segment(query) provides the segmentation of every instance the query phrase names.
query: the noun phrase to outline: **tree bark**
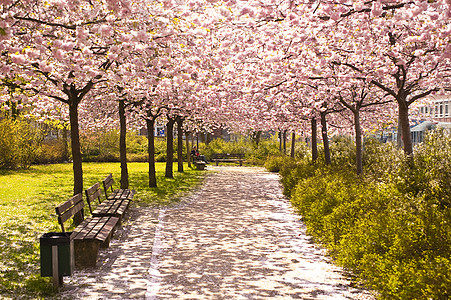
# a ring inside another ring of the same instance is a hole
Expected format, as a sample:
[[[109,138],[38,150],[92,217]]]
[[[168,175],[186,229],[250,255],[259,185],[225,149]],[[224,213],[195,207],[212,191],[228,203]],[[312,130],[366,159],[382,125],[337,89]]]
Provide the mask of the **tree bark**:
[[[126,127],[125,104],[125,99],[120,99],[119,102],[119,108],[120,130],[120,160],[121,174],[121,178],[120,185],[121,189],[128,189],[129,187],[128,169],[127,165],[127,161],[126,132]]]
[[[255,136],[254,140],[255,139],[256,146],[258,149],[259,145],[261,136],[262,132],[263,131],[258,131],[253,135]]]
[[[69,157],[68,140],[68,131],[66,127],[64,125],[63,132],[63,136],[62,134],[63,142],[63,158],[62,156],[63,161],[67,162],[69,161]]]
[[[200,137],[200,142],[202,143],[206,143],[206,137],[204,132],[200,132],[202,133],[198,133],[198,141]]]
[[[178,172],[184,172],[183,165],[183,131],[182,127],[183,123],[183,118],[179,117],[176,119],[177,125],[177,154],[178,168]]]
[[[173,149],[173,134],[174,124],[175,120],[168,117],[167,128],[166,127],[167,133],[167,153],[166,164],[165,177],[168,178],[173,178],[173,154],[174,156]]]
[[[312,162],[316,162],[318,158],[317,138],[317,122],[315,118],[312,118],[311,123],[312,134],[311,138],[312,156]]]
[[[191,163],[190,146],[190,141],[189,143],[190,134],[187,130],[185,133],[186,149],[187,155],[187,159],[188,167],[191,168]]]
[[[322,132],[322,136],[324,148],[325,162],[326,165],[330,165],[331,164],[331,160],[329,144],[328,136],[327,131],[327,127],[326,114],[325,112],[321,112],[321,118]]]
[[[400,150],[403,146],[402,135],[402,128],[399,113],[399,111],[398,112],[398,122],[396,138],[397,139],[396,144],[397,142],[397,146]],[[398,109],[399,110],[399,107]]]
[[[291,145],[291,157],[294,158],[295,156],[295,141],[296,135],[294,131],[292,132]]]
[[[353,112],[354,116],[355,137],[356,149],[356,171],[357,175],[358,175],[362,174],[363,170],[363,163],[362,142],[362,135],[360,123],[360,111],[357,109]]]
[[[154,137],[155,119],[153,118],[151,119],[146,119],[147,130],[148,146],[148,153],[149,159],[148,157],[149,165],[149,187],[157,187],[156,173],[155,166],[155,150]]]
[[[83,192],[83,179],[82,162],[80,140],[79,130],[78,113],[78,108],[79,100],[74,97],[69,99],[69,112],[71,135],[71,139],[72,157],[73,163],[74,185],[74,195],[78,194]],[[83,214],[81,210],[80,212],[74,215],[74,224],[77,225],[81,223],[83,219]]]
[[[79,130],[78,115],[78,103],[71,103],[69,106],[70,121],[71,135],[71,143],[73,164],[74,178],[74,195],[78,194],[83,192],[83,181],[82,162],[81,151]]]
[[[287,130],[284,130],[283,133],[283,153],[286,154],[286,150],[287,150],[286,146],[287,142]]]
[[[403,143],[404,149],[404,153],[410,157],[413,155],[413,147],[410,128],[408,111],[409,109],[404,100],[403,103],[399,103],[399,123],[401,127],[401,131],[402,135],[401,136]]]
[[[279,131],[279,152],[282,153],[283,149],[283,143],[282,139],[283,139],[282,135],[282,131]]]

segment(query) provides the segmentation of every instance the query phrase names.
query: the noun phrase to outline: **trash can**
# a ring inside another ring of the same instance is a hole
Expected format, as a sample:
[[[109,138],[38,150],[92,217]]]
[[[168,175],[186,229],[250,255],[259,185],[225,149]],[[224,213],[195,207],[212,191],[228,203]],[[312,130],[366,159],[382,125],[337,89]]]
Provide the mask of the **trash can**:
[[[40,253],[41,275],[43,277],[54,277],[54,285],[62,284],[62,276],[71,276],[74,269],[74,250],[73,243],[70,238],[71,232],[51,232],[43,234],[40,238]]]

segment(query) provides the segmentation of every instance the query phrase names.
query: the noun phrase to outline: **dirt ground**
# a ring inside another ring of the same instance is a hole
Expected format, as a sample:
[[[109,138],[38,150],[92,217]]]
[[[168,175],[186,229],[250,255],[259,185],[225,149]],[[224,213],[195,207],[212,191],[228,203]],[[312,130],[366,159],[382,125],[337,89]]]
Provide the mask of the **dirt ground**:
[[[98,269],[78,271],[71,277],[66,278],[60,297],[66,299],[374,299],[370,292],[354,288],[341,269],[331,264],[324,251],[313,244],[305,232],[305,227],[291,207],[289,202],[282,194],[278,175],[266,172],[263,168],[208,166],[213,172],[208,175],[202,187],[176,205],[163,208],[132,208],[128,219],[118,231],[109,248],[101,252]]]

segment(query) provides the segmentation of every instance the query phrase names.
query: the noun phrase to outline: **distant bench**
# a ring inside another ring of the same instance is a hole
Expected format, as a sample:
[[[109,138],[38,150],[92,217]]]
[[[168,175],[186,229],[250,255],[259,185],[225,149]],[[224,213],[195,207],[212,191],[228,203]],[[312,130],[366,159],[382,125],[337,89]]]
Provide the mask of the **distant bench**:
[[[211,160],[216,163],[216,166],[218,166],[219,162],[239,162],[240,166],[242,166],[242,163],[245,155],[241,153],[217,153],[212,155],[212,159]]]
[[[64,225],[64,223],[78,213],[80,213],[82,217],[82,221],[73,231],[70,236],[70,240],[74,241],[74,254],[75,266],[79,268],[90,267],[95,268],[98,254],[100,247],[104,248],[108,247],[115,228],[119,221],[119,217],[109,216],[94,216],[90,218],[84,218],[84,202],[81,192],[55,208],[56,212],[63,233],[66,232]]]
[[[193,155],[191,155],[192,160],[194,165],[196,166],[197,170],[204,170],[206,167],[206,162],[198,158],[200,157]]]
[[[114,190],[113,187],[114,181],[112,177],[112,176],[111,172],[102,182],[103,182],[104,191],[106,199],[113,199],[117,200],[120,199],[124,200],[127,199],[131,201],[133,198],[136,192],[135,190],[123,189],[118,189]],[[108,193],[111,192],[110,196]]]

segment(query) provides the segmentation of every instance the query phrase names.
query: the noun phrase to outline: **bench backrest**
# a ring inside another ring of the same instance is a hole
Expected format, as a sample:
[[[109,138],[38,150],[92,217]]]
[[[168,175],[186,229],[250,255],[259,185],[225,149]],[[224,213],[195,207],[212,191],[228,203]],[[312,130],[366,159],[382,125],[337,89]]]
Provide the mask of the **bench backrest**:
[[[114,181],[112,177],[112,176],[111,172],[103,181],[103,185],[105,194],[105,197],[108,198],[108,189],[111,189],[111,192],[113,192],[113,187]]]
[[[212,155],[212,158],[215,159],[234,158],[244,158],[245,155],[242,153],[216,153]]]
[[[61,204],[55,208],[58,219],[59,224],[61,225],[62,231],[63,232],[65,232],[64,223],[66,221],[72,217],[76,214],[81,211],[81,215],[83,220],[84,218],[83,212],[84,204],[83,198],[81,193],[78,193],[65,202]]]
[[[93,208],[92,210],[92,205],[96,199],[99,201],[99,205],[101,202],[101,196],[100,185],[98,182],[94,184],[94,185],[87,189],[85,191],[86,196],[88,205],[91,213],[92,215]]]

